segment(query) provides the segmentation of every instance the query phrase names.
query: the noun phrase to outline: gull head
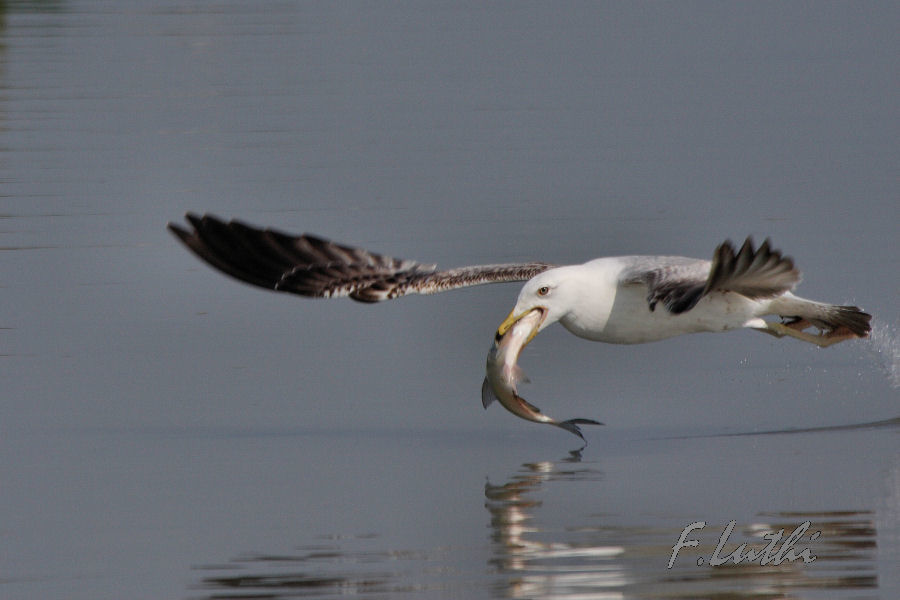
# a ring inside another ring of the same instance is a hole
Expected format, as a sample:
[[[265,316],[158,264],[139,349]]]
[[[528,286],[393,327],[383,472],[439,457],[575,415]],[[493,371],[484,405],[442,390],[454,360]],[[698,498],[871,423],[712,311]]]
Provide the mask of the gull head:
[[[565,267],[548,270],[527,281],[520,292],[515,306],[503,323],[497,329],[497,339],[501,338],[512,326],[524,317],[534,311],[540,311],[541,317],[527,339],[526,344],[536,335],[546,327],[564,317],[571,309],[574,296],[574,290],[570,289],[571,279],[565,276]]]

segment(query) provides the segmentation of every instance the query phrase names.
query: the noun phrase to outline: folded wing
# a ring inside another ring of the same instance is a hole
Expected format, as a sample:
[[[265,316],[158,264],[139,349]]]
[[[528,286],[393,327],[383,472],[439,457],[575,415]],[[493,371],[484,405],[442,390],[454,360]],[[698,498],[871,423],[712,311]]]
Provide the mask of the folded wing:
[[[756,250],[749,236],[737,252],[729,239],[717,247],[712,262],[674,257],[663,265],[645,266],[637,265],[624,276],[628,283],[641,283],[647,286],[647,301],[651,310],[655,310],[657,304],[661,303],[670,313],[679,314],[692,309],[701,298],[713,291],[729,291],[751,298],[773,297],[793,289],[800,279],[800,274],[790,257],[784,257],[780,251],[772,249],[768,239]]]

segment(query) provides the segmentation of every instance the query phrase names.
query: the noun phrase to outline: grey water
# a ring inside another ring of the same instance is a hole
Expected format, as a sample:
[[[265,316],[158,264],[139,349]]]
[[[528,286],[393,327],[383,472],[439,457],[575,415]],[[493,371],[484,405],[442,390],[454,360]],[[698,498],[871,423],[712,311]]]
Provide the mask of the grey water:
[[[33,1],[0,2],[0,597],[6,599],[407,597],[448,598],[894,598],[900,596],[900,245],[898,3],[404,3]],[[794,258],[804,274],[800,296],[861,306],[875,316],[873,338],[823,349],[748,332],[687,336],[649,345],[615,346],[585,342],[554,326],[536,337],[520,360],[533,382],[522,394],[554,418],[594,417],[607,425],[586,430],[587,446],[564,431],[519,420],[497,406],[482,410],[479,390],[493,333],[515,302],[517,284],[496,285],[366,306],[344,300],[312,301],[249,288],[212,271],[179,246],[164,227],[189,210],[332,238],[390,255],[449,266],[524,260],[566,263],[615,254],[677,254],[707,258],[722,239],[767,238]]]

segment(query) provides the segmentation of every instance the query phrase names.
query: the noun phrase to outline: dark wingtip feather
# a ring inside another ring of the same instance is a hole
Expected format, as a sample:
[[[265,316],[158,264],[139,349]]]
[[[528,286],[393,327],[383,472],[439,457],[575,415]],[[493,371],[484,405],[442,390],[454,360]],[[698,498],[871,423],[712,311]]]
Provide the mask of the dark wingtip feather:
[[[183,242],[191,235],[188,231],[179,225],[173,222],[167,222],[167,228],[169,231]]]
[[[185,215],[185,219],[196,229],[202,226],[203,221],[212,217],[213,220],[218,220],[218,218],[211,215],[205,215],[202,217],[196,214],[188,211]]]

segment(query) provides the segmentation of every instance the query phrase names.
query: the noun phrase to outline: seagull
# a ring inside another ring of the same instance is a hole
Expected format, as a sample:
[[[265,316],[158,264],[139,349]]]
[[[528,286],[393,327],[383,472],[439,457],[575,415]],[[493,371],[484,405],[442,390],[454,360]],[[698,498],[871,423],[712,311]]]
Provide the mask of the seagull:
[[[542,262],[477,265],[444,270],[428,264],[381,255],[307,234],[293,235],[269,228],[263,229],[235,220],[226,222],[213,215],[186,214],[190,229],[170,222],[168,228],[194,254],[214,268],[238,280],[262,288],[316,298],[348,297],[364,304],[394,299],[409,294],[431,294],[482,284],[525,281],[512,312],[498,327],[495,338],[499,340],[520,320],[536,311],[541,318],[527,340],[556,321],[576,336],[590,340],[616,344],[648,343],[684,334],[749,329],[782,338],[787,337],[825,347],[845,340],[869,337],[871,316],[857,307],[836,305],[801,298],[791,293],[801,279],[792,259],[772,248],[767,238],[757,249],[749,236],[738,250],[729,240],[717,246],[710,260],[673,256],[623,256],[598,258],[579,265],[557,266]]]

